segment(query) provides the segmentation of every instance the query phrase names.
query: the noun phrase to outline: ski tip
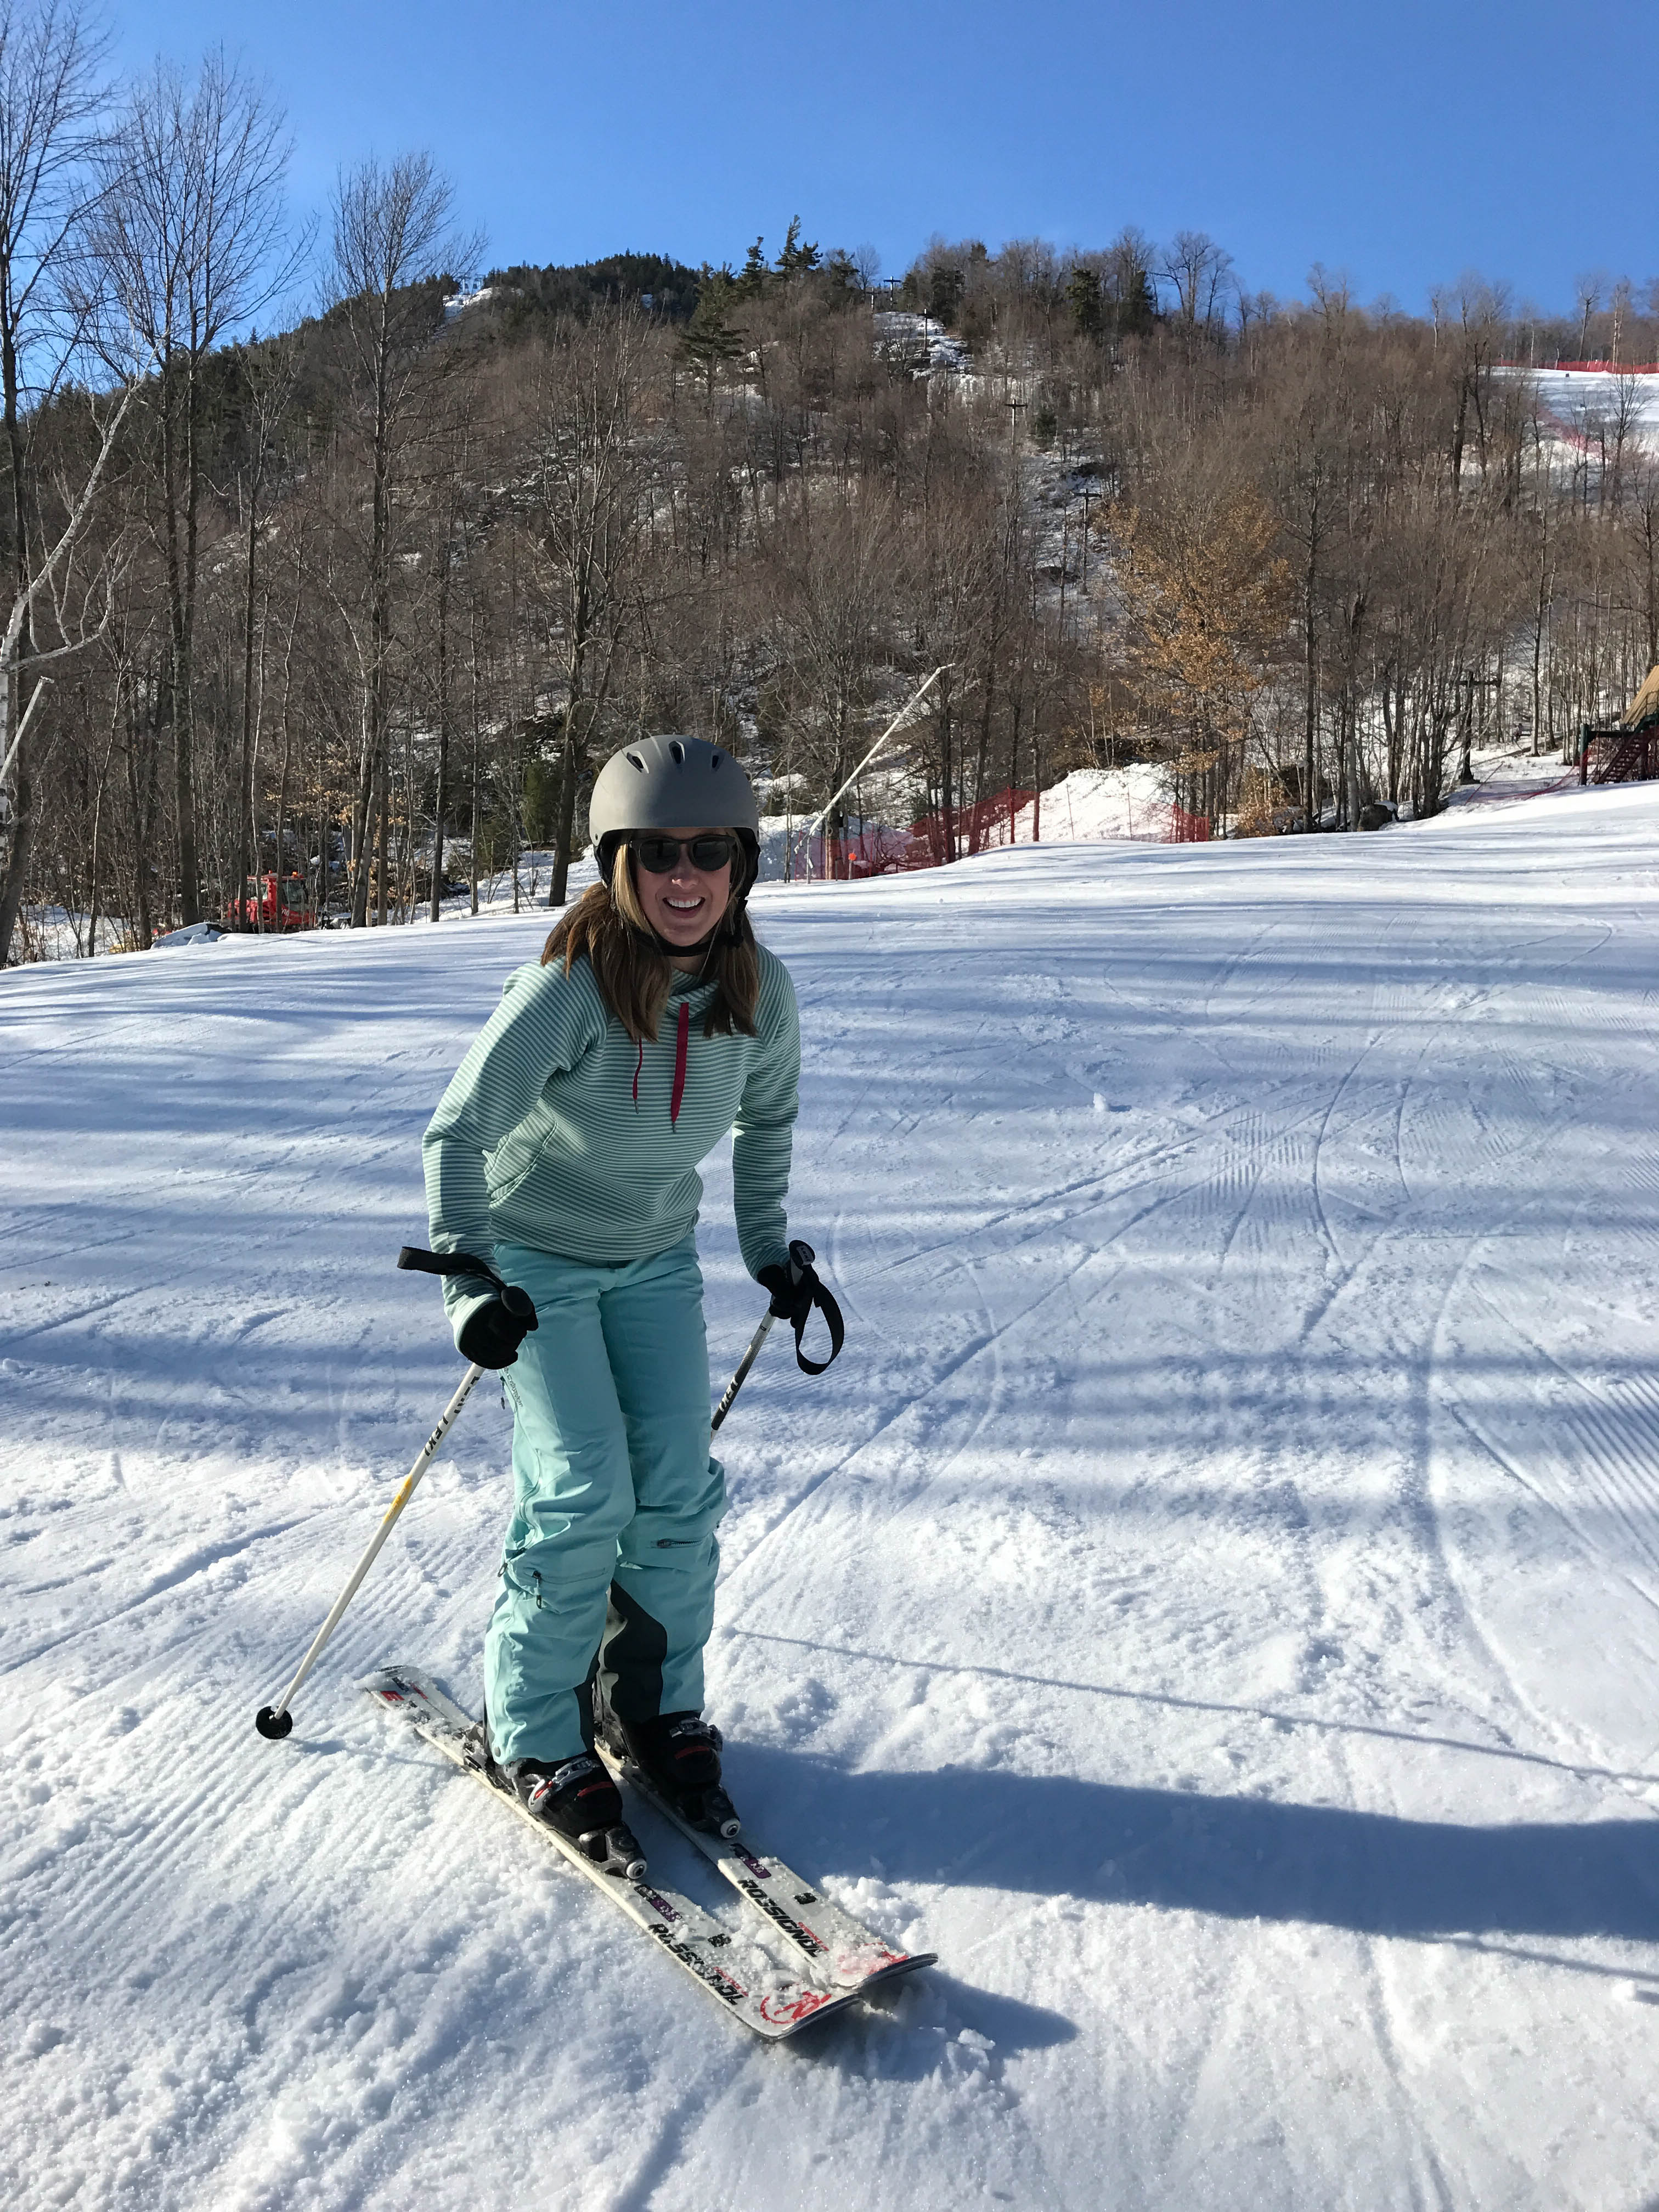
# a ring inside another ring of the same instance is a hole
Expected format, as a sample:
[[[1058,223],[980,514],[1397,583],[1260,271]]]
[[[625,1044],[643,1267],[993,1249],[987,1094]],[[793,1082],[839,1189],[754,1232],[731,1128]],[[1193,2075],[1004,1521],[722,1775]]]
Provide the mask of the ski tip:
[[[769,2039],[784,2039],[799,2033],[803,2027],[849,2010],[857,2002],[860,1993],[855,1990],[831,1991],[805,1984],[793,1984],[760,1996],[747,2024]]]
[[[259,1708],[255,1718],[255,1726],[258,1732],[268,1741],[281,1741],[290,1734],[293,1724],[291,1713],[285,1710],[278,1711],[270,1706]]]
[[[938,1964],[938,1954],[933,1953],[903,1954],[860,1977],[854,1986],[858,1991],[872,1994],[922,1969]]]

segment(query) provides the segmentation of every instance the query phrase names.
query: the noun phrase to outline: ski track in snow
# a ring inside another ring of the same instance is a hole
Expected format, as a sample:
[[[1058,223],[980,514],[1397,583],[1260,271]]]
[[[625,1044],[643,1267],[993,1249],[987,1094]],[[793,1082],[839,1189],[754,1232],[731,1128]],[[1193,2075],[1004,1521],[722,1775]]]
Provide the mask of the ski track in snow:
[[[350,1686],[384,1659],[421,1660],[472,1705],[506,1498],[506,1416],[479,1390],[272,1747],[254,1735],[457,1377],[434,1290],[392,1264],[424,1231],[418,1136],[507,969],[537,952],[545,917],[203,948],[0,977],[8,1124],[0,1157],[1,1949],[5,1980],[0,2185],[7,2204],[224,2212],[519,2207],[532,2187],[580,2212],[981,2206],[1633,2212],[1659,2202],[1659,1140],[1653,1121],[1659,792],[1634,787],[1523,799],[1383,836],[1204,847],[1044,846],[885,883],[760,890],[759,926],[797,977],[806,1056],[791,1226],[819,1245],[844,1299],[849,1349],[814,1382],[773,1342],[720,1438],[732,1495],[709,1682],[735,1791],[761,1836],[940,1969],[784,2048],[759,2049],[465,1781],[387,1730]],[[718,1388],[759,1311],[734,1248],[726,1158],[711,1163],[702,1238]],[[643,1819],[656,1864],[731,1916],[723,1885]]]

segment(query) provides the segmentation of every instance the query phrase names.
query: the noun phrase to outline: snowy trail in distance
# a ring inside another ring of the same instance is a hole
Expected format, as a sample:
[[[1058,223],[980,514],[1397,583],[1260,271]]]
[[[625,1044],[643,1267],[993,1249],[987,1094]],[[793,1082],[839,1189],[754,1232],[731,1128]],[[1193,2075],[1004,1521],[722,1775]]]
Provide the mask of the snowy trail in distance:
[[[758,892],[757,922],[797,979],[805,1061],[790,1223],[827,1261],[848,1316],[848,1352],[815,1382],[773,1341],[720,1438],[732,1497],[709,1684],[735,1795],[761,1835],[941,1970],[783,2050],[756,2048],[497,1807],[387,1730],[350,1686],[384,1659],[422,1661],[473,1709],[507,1492],[505,1415],[479,1390],[273,1747],[254,1735],[459,1375],[433,1286],[392,1269],[398,1244],[425,1240],[418,1136],[507,970],[538,951],[545,916],[201,948],[0,977],[7,1130],[0,1151],[0,2039],[9,2081],[0,2188],[17,2207],[506,2210],[540,2170],[580,2212],[981,2206],[1638,2211],[1659,2197],[1659,1152],[1653,1041],[1659,994],[1659,791],[1631,787],[1543,797],[1381,836],[1196,847],[1029,847],[897,881]],[[757,1319],[716,1160],[700,1232],[718,1389]],[[655,1865],[730,1915],[721,1885],[642,1818]]]

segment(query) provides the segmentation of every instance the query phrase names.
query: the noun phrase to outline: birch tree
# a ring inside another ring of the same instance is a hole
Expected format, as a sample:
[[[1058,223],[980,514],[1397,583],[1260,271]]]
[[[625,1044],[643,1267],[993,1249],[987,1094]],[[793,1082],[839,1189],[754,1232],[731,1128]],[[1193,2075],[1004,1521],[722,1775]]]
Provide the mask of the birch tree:
[[[0,377],[8,480],[1,516],[10,603],[0,650],[0,791],[9,793],[9,835],[0,878],[0,967],[9,956],[38,829],[40,663],[35,647],[36,611],[43,598],[63,587],[106,465],[110,443],[131,399],[130,382],[102,419],[104,431],[83,486],[68,495],[65,526],[48,548],[32,501],[33,434],[41,407],[56,393],[76,357],[85,325],[65,305],[73,247],[94,185],[102,46],[81,9],[47,0],[33,6],[0,0]]]

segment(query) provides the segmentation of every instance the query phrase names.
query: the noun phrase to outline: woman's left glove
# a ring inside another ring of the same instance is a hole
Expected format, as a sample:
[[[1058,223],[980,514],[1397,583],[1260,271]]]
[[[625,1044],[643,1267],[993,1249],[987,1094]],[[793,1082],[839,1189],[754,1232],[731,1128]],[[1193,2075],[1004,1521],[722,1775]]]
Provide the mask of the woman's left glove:
[[[814,1249],[799,1239],[790,1243],[788,1264],[774,1263],[757,1270],[756,1279],[772,1293],[770,1313],[790,1322],[795,1334],[798,1364],[807,1374],[821,1374],[839,1354],[844,1341],[844,1324],[839,1306],[814,1269]],[[813,1309],[822,1311],[830,1332],[831,1349],[828,1358],[821,1362],[811,1360],[803,1351],[803,1337]]]
[[[457,1347],[462,1357],[487,1370],[501,1370],[515,1362],[523,1337],[538,1328],[537,1314],[528,1294],[516,1285],[507,1285],[496,1295],[481,1303],[467,1317],[458,1334]]]

